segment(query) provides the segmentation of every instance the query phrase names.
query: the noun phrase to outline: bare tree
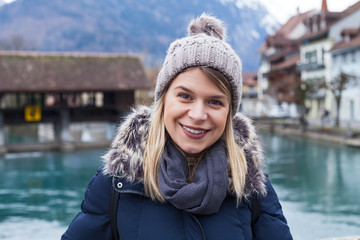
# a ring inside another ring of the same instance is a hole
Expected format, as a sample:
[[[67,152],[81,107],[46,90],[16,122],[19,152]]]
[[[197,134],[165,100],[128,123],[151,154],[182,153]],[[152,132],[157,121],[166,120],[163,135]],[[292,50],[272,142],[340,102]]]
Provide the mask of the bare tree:
[[[346,72],[341,71],[339,75],[335,77],[332,81],[326,84],[326,86],[333,94],[335,98],[336,108],[336,116],[335,127],[339,127],[339,119],[340,113],[339,113],[342,97],[343,91],[349,87],[356,85],[358,81],[359,80],[357,76],[350,74],[344,73]]]
[[[301,81],[300,83],[296,85],[295,89],[296,89],[297,96],[299,109],[300,114],[300,118],[299,118],[302,131],[306,131],[308,124],[307,118],[307,114],[308,110],[305,103],[307,98],[313,93],[315,92],[318,87],[318,86],[314,84],[307,81]]]
[[[34,49],[36,48],[31,46],[31,44],[21,35],[16,34],[12,35],[6,39],[0,39],[0,50],[14,50],[16,51],[21,50],[25,50]]]
[[[26,46],[24,38],[20,35],[12,35],[10,38],[10,43],[12,47],[12,50],[22,50],[26,48]]]

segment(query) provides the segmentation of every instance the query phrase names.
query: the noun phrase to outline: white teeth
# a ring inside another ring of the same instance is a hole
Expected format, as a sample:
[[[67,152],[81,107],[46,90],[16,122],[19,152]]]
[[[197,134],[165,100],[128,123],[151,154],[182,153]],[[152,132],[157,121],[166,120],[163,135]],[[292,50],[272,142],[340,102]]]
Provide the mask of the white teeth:
[[[189,128],[185,126],[183,126],[184,129],[194,134],[201,134],[205,132],[204,130],[197,130]]]

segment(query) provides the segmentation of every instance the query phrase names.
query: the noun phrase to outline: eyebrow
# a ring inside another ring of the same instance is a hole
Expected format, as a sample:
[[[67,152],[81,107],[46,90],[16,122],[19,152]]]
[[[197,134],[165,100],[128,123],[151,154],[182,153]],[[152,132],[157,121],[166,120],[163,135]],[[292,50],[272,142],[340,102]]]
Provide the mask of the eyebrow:
[[[174,88],[175,90],[180,89],[187,92],[194,94],[195,93],[191,90],[183,86],[177,86]],[[209,96],[209,98],[225,99],[227,99],[227,97],[223,94],[221,95],[217,95]]]

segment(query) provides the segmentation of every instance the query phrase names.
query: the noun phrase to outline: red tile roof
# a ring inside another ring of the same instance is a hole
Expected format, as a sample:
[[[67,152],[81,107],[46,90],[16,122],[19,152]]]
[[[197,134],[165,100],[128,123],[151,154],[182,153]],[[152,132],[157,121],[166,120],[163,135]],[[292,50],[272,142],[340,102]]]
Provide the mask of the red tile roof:
[[[257,73],[255,72],[246,72],[242,73],[243,80],[243,84],[246,86],[253,86],[257,85],[257,81],[255,80],[257,76]]]
[[[262,53],[266,51],[267,49],[266,40],[260,47],[257,51],[258,53]]]
[[[298,55],[294,57],[282,62],[281,63],[272,65],[271,70],[272,71],[284,69],[291,67],[296,65],[296,64],[300,59],[300,55]]]
[[[311,11],[307,11],[307,12],[302,13],[291,17],[275,34],[275,36],[278,35],[282,35],[287,38],[289,38],[289,36],[294,29],[299,23],[303,22],[310,12]]]
[[[348,35],[351,37],[355,36],[359,34],[360,34],[360,27],[358,28],[346,28],[341,31],[341,35],[343,36]]]
[[[339,43],[332,47],[331,51],[342,49],[353,47],[357,46],[360,47],[360,36],[354,38],[349,41],[344,41]]]
[[[309,32],[305,34],[301,37],[302,40],[311,39],[321,36],[322,36],[328,33],[329,27],[328,25],[326,28],[315,32]]]
[[[40,92],[63,91],[112,91],[131,90],[151,87],[150,81],[147,81],[143,67],[138,57],[113,54],[97,53],[57,53],[0,51],[0,92]]]
[[[268,57],[268,59],[270,62],[274,62],[280,60],[285,57],[291,54],[293,54],[299,50],[295,49],[292,49],[288,48],[281,52],[276,53]]]
[[[330,27],[331,26],[342,19],[350,15],[359,9],[360,9],[360,1],[359,1],[354,4],[343,11],[341,12],[333,12],[323,11],[318,13],[318,15],[322,13],[325,14],[327,21],[327,23],[326,28],[320,30],[315,32],[311,32],[304,34],[305,35],[300,38],[303,39],[311,39],[322,35],[327,33]]]
[[[360,1],[357,2],[343,11],[342,13],[342,17],[345,17],[351,14],[359,9],[360,9]]]
[[[274,35],[268,36],[266,40],[263,44],[258,50],[259,53],[265,52],[270,44],[271,47],[272,45],[281,44],[288,44],[292,41],[289,38],[291,33],[298,24],[304,21],[305,17],[311,12],[309,11],[304,13],[303,13],[293,16],[283,25],[280,28]]]

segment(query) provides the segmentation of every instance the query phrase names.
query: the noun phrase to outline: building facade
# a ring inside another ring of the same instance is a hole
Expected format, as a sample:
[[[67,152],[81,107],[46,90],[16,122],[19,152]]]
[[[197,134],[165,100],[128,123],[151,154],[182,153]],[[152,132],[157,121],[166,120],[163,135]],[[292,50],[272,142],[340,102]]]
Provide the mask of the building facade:
[[[342,72],[358,77],[358,82],[360,74],[359,49],[360,40],[359,36],[360,22],[360,0],[342,12],[328,12],[326,0],[322,0],[321,9],[297,15],[291,18],[273,35],[268,37],[263,45],[259,50],[261,61],[258,72],[259,105],[264,106],[260,109],[266,109],[271,101],[276,104],[290,103],[296,103],[296,95],[290,86],[305,82],[312,87],[312,91],[307,93],[305,103],[307,111],[307,119],[319,122],[324,112],[328,112],[331,120],[335,119],[337,113],[334,93],[326,87]],[[351,123],[360,125],[360,116],[354,114],[360,110],[360,84],[348,86],[343,92],[340,110],[340,125]]]
[[[332,76],[339,76],[342,72],[353,76],[358,79],[348,85],[344,91],[343,91],[341,104],[340,107],[340,122],[344,125],[352,124],[356,124],[360,125],[360,115],[355,113],[360,112],[360,27],[358,28],[348,29],[344,29],[341,33],[342,41],[335,45],[330,51],[332,58],[333,67],[332,68]]]
[[[295,16],[291,17],[275,34],[267,37],[264,43],[258,51],[261,56],[261,63],[258,72],[258,92],[259,99],[257,108],[257,112],[259,116],[269,115],[269,112],[275,108],[283,108],[282,110],[287,111],[290,117],[297,117],[297,107],[298,99],[296,93],[296,87],[301,83],[300,75],[296,67],[300,58],[299,53],[300,37],[304,34],[306,29],[303,20],[310,12],[305,13],[299,13]]]
[[[339,69],[348,68],[348,63],[339,61],[336,56],[334,58],[332,49],[337,44],[343,41],[342,31],[347,28],[356,28],[360,27],[360,1],[341,12],[329,12],[326,6],[326,0],[323,0],[322,9],[319,11],[313,11],[304,21],[307,31],[302,37],[300,49],[300,61],[297,67],[301,73],[301,79],[316,86],[316,91],[308,95],[307,104],[309,110],[308,114],[308,118],[315,120],[319,120],[325,110],[329,112],[331,119],[337,115],[335,99],[333,93],[322,86],[324,86],[334,80],[339,74]]]

